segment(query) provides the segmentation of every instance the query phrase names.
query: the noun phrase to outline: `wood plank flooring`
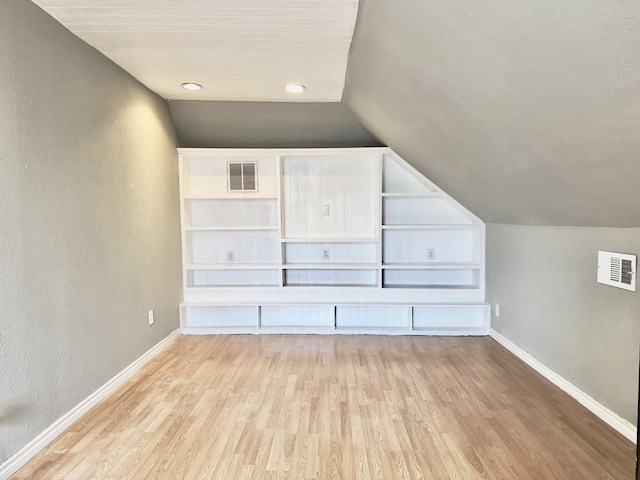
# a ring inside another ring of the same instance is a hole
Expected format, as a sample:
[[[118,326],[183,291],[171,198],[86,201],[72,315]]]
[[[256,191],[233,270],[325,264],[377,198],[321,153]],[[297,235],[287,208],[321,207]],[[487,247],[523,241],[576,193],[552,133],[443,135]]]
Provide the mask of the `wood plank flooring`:
[[[633,478],[636,447],[489,338],[342,336],[246,336],[180,337],[129,382],[87,414],[12,478],[19,479],[191,479],[294,479],[424,479],[455,480],[493,479],[624,480]]]

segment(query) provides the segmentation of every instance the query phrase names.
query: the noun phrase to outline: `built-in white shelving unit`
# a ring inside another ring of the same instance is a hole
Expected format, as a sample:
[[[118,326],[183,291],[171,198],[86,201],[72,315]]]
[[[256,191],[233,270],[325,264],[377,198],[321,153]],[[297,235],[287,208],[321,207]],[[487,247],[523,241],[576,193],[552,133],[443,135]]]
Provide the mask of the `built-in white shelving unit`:
[[[300,333],[488,334],[490,309],[484,302],[484,256],[485,226],[481,221],[387,148],[361,148],[353,149],[179,149],[183,252],[184,302],[181,306],[182,333]]]

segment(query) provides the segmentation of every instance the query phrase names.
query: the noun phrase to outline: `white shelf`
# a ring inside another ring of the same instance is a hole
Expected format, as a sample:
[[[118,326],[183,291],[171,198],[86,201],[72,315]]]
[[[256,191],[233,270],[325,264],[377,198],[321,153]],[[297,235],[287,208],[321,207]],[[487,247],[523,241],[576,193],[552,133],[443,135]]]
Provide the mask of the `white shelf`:
[[[186,266],[186,270],[237,270],[241,269],[254,270],[263,270],[280,269],[280,264],[259,263],[247,264],[231,262],[229,263],[205,264],[190,264]]]
[[[276,289],[281,287],[279,285],[271,284],[263,284],[241,285],[223,284],[218,285],[202,286],[187,286],[185,289],[190,292],[207,292],[233,289],[236,290],[240,289],[245,290],[248,288],[255,289]],[[255,305],[255,301],[251,304]]]
[[[186,226],[184,231],[262,231],[269,230],[273,231],[278,230],[278,226],[218,226],[198,227]]]
[[[295,284],[285,283],[284,287],[291,288],[333,288],[338,287],[343,288],[347,287],[350,288],[354,287],[363,288],[377,288],[378,286],[377,282],[375,283],[366,284],[346,283],[338,283],[316,284],[307,283],[303,284]]]
[[[255,194],[247,193],[245,194],[216,195],[185,195],[183,200],[275,200],[279,197],[273,196],[257,195]]]
[[[374,243],[379,240],[376,238],[319,238],[285,238],[281,239],[282,243]]]
[[[298,334],[302,334],[319,331],[330,332],[334,331],[334,328],[331,326],[326,326],[322,325],[318,326],[310,325],[295,325],[291,326],[285,325],[287,326],[258,326],[257,331],[261,333],[277,333]]]
[[[407,193],[395,192],[397,193],[391,192],[381,193],[381,197],[387,197],[408,198],[412,198],[435,197],[441,197],[441,194],[437,192],[412,193],[411,192]]]
[[[473,285],[448,285],[426,284],[422,285],[404,284],[383,284],[383,288],[388,289],[409,289],[422,290],[426,289],[443,290],[476,290],[480,287]]]
[[[428,263],[385,263],[382,265],[382,269],[394,269],[401,270],[405,269],[409,270],[413,269],[417,270],[438,269],[480,269],[481,267],[479,263],[468,263],[430,262]]]
[[[407,306],[418,307],[441,308],[489,308],[490,304],[481,302],[463,303],[412,302],[382,301],[353,302],[347,301],[307,301],[303,300],[291,301],[286,302],[273,300],[256,302],[254,301],[228,301],[214,301],[210,302],[198,301],[181,302],[180,307],[214,307],[218,306],[222,307],[233,306],[285,306],[297,305],[316,306],[358,306],[365,307],[378,306],[382,307],[387,306]]]
[[[306,270],[325,269],[334,270],[345,269],[349,270],[354,269],[362,269],[369,270],[378,268],[378,264],[374,263],[349,263],[330,263],[320,263],[298,264],[284,264],[282,269],[301,269]]]
[[[413,224],[397,225],[382,225],[382,230],[452,230],[477,228],[481,224],[471,223],[468,224],[433,224],[429,225],[421,224],[411,225]]]
[[[336,326],[335,330],[339,332],[349,331],[358,332],[368,332],[373,331],[382,333],[399,332],[411,332],[411,327],[402,326],[396,327],[363,326]]]
[[[429,334],[440,335],[446,336],[447,335],[451,336],[460,335],[478,335],[485,336],[489,334],[489,329],[485,327],[476,327],[472,328],[458,327],[421,327],[415,328],[415,327],[411,330],[414,332],[421,332]]]

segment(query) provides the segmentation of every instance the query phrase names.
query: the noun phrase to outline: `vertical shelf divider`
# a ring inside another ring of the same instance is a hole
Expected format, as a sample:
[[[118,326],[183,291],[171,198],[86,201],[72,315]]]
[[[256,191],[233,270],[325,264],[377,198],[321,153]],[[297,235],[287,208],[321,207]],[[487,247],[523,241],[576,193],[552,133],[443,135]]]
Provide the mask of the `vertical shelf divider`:
[[[279,278],[279,287],[284,287],[285,283],[285,272],[283,268],[284,260],[285,258],[284,245],[282,241],[283,237],[283,222],[282,189],[282,155],[276,155],[275,166],[276,171],[275,176],[276,208],[279,249],[279,269],[280,273]]]
[[[383,184],[384,186],[384,172],[383,167],[384,159],[384,155],[378,155],[377,160],[378,186],[378,207],[377,218],[379,218],[377,236],[377,256],[378,278],[378,288],[383,288],[383,271],[382,267],[383,257],[383,234],[382,230],[383,220],[383,199],[382,195],[384,192]]]
[[[180,209],[181,227],[182,257],[183,290],[186,290],[188,286],[188,273],[187,266],[189,261],[188,258],[188,252],[189,248],[187,242],[187,233],[186,229],[187,225],[186,220],[186,188],[185,184],[186,178],[189,174],[186,163],[181,154],[178,157],[179,181]]]

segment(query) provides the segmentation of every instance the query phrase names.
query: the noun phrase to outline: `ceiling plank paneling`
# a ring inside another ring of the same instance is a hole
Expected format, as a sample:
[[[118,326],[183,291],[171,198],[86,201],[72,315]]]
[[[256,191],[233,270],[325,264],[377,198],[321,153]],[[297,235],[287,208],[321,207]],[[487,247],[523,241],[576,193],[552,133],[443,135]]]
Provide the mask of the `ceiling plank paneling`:
[[[350,0],[96,0],[34,0],[38,4],[80,38],[96,48],[164,98],[173,99],[259,101],[341,101],[348,56],[359,2]],[[301,83],[308,88],[299,97],[286,92],[284,86],[289,83]],[[187,92],[179,84],[187,81],[201,83],[205,88],[198,92]]]

